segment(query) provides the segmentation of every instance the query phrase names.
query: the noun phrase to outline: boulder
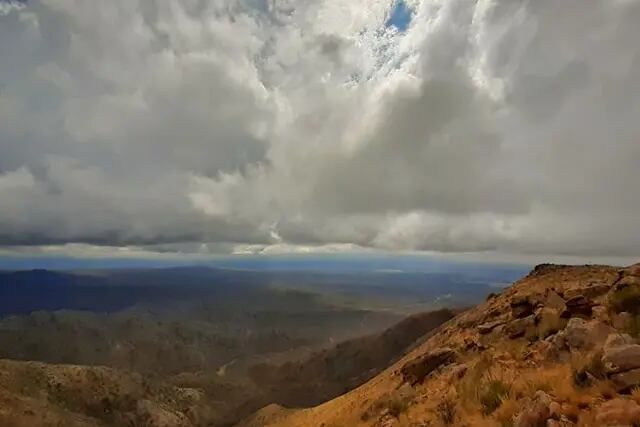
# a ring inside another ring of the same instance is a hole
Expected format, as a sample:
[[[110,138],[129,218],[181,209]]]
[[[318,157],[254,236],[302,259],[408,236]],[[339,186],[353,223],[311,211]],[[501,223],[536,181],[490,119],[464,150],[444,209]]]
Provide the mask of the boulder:
[[[546,427],[571,427],[575,425],[574,423],[565,417],[561,417],[561,418],[557,420],[555,419],[551,419],[547,420],[546,425]]]
[[[556,309],[560,314],[566,310],[566,306],[565,301],[559,294],[552,290],[548,290],[546,297],[545,304],[544,302],[545,307]]]
[[[629,335],[624,333],[611,333],[607,338],[604,344],[604,350],[620,346],[634,344],[636,343],[635,339]]]
[[[634,344],[622,344],[624,345],[610,346],[606,346],[602,358],[602,360],[608,371],[616,373],[630,370],[640,368],[640,345]],[[608,338],[606,342],[610,342]]]
[[[535,322],[537,326],[537,335],[542,339],[563,329],[567,325],[567,320],[561,317],[561,312],[552,308],[544,307],[537,310],[535,316]]]
[[[564,343],[572,350],[589,350],[600,344],[604,343],[608,336],[616,330],[598,320],[586,321],[580,318],[571,318],[563,332]]]
[[[512,312],[512,316],[517,319],[526,317],[532,314],[534,310],[534,306],[530,300],[529,296],[516,296],[511,300],[510,305]]]
[[[614,328],[620,330],[624,330],[628,328],[633,320],[633,315],[628,312],[622,312],[620,313],[616,313],[612,315],[611,322]]]
[[[440,348],[426,353],[406,363],[401,369],[403,380],[413,386],[422,382],[432,372],[438,368],[450,364],[456,360],[456,352],[450,348]]]
[[[524,409],[515,416],[513,426],[516,427],[537,427],[541,425],[545,425],[546,421],[550,416],[550,410],[549,408],[552,403],[551,397],[542,391],[537,391],[533,399],[525,399],[527,400],[524,404]]]
[[[640,276],[630,275],[628,275],[621,278],[621,279],[617,281],[615,286],[616,290],[619,290],[629,286],[636,286],[640,285]]]
[[[621,392],[628,391],[636,387],[640,386],[640,369],[635,369],[611,375],[610,378],[618,391]]]
[[[570,317],[579,316],[589,318],[592,314],[592,303],[583,295],[578,295],[566,300],[566,312],[565,317]]]
[[[605,402],[597,408],[596,415],[596,422],[598,426],[627,426],[635,425],[640,419],[640,405],[631,399],[617,398],[612,400]]]
[[[588,299],[595,298],[608,292],[611,287],[610,285],[603,283],[591,283],[590,285],[572,288],[567,289],[564,293],[564,297],[568,300],[573,298],[582,296]]]
[[[533,332],[535,333],[535,315],[531,315],[526,317],[514,320],[508,323],[505,328],[505,332],[509,338],[517,338],[529,333]]]
[[[608,308],[602,305],[598,305],[593,307],[592,308],[592,312],[593,318],[600,320],[607,323],[610,323],[610,317],[608,312]]]
[[[632,276],[636,276],[640,277],[640,263],[637,263],[625,269],[625,274]]]
[[[183,414],[170,411],[156,403],[148,400],[141,400],[137,402],[136,411],[136,415],[140,423],[135,425],[142,425],[150,427],[188,427],[192,425]]]
[[[628,267],[624,270],[624,274],[628,276],[633,276],[640,277],[640,262],[636,264],[631,265],[633,266]]]
[[[482,324],[477,327],[478,332],[481,334],[486,334],[490,333],[493,329],[505,323],[504,321],[496,320],[497,321],[487,322]]]

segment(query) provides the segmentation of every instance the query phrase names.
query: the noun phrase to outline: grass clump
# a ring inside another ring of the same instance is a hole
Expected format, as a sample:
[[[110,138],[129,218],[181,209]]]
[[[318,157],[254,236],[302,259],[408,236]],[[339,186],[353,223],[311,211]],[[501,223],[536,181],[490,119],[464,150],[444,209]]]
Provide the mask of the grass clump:
[[[456,409],[454,401],[450,398],[447,398],[438,404],[436,411],[439,418],[445,426],[453,425],[455,421],[456,413]]]
[[[573,357],[571,365],[572,365],[572,376],[575,387],[582,388],[591,386],[594,379],[603,380],[607,378],[605,365],[602,361],[602,351],[597,352],[582,356],[583,355],[577,355]]]
[[[483,414],[488,415],[492,413],[499,408],[505,398],[509,397],[511,386],[499,379],[491,379],[485,383],[480,395],[480,402]]]
[[[410,405],[413,398],[412,393],[404,393],[400,391],[395,391],[390,393],[389,393],[382,396],[373,403],[361,416],[361,421],[367,421],[380,415],[380,414],[387,413],[396,418],[398,418],[402,413],[406,412]]]

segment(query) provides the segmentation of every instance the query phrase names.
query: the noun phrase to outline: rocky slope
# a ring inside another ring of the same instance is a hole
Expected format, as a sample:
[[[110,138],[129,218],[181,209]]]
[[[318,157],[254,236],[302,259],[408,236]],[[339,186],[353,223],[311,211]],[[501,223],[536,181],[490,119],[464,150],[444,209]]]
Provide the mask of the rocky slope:
[[[266,407],[241,423],[238,427],[339,427],[374,426],[378,427],[475,426],[551,427],[586,426],[640,426],[640,297],[640,264],[623,269],[605,266],[566,266],[542,265],[499,295],[493,295],[483,304],[458,316],[442,326],[400,360],[362,386],[328,402],[308,409],[293,410],[274,405]]]

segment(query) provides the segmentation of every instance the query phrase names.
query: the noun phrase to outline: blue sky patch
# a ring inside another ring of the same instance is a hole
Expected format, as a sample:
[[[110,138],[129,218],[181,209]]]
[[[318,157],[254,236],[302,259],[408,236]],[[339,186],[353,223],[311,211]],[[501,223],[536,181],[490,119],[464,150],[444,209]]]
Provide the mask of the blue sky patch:
[[[389,18],[385,24],[387,28],[388,27],[394,26],[398,31],[403,32],[407,29],[411,22],[412,16],[412,11],[406,4],[404,0],[399,0],[394,5]]]

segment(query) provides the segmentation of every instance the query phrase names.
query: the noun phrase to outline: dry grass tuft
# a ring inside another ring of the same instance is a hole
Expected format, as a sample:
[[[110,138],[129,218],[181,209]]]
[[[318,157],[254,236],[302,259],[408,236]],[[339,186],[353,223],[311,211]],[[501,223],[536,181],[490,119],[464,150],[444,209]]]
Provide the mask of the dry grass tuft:
[[[450,397],[452,396],[447,396],[443,401],[439,403],[436,409],[436,412],[441,422],[446,426],[453,425],[455,421],[456,417],[456,406],[455,401]]]
[[[481,386],[479,400],[482,407],[482,412],[486,415],[493,413],[497,409],[498,409],[504,400],[509,396],[511,389],[510,385],[499,379],[490,379]]]
[[[361,421],[367,421],[387,411],[392,416],[397,418],[408,409],[414,396],[410,393],[402,392],[399,390],[395,391],[382,396],[370,405],[367,409],[361,416]]]
[[[512,427],[513,425],[515,415],[519,412],[520,406],[517,400],[513,397],[510,397],[503,400],[499,408],[495,411],[494,415],[495,419],[499,422],[502,427]]]
[[[606,379],[606,368],[602,360],[602,351],[589,354],[574,354],[571,361],[572,375],[574,383],[577,387],[582,388],[588,387],[592,385],[594,379]]]

